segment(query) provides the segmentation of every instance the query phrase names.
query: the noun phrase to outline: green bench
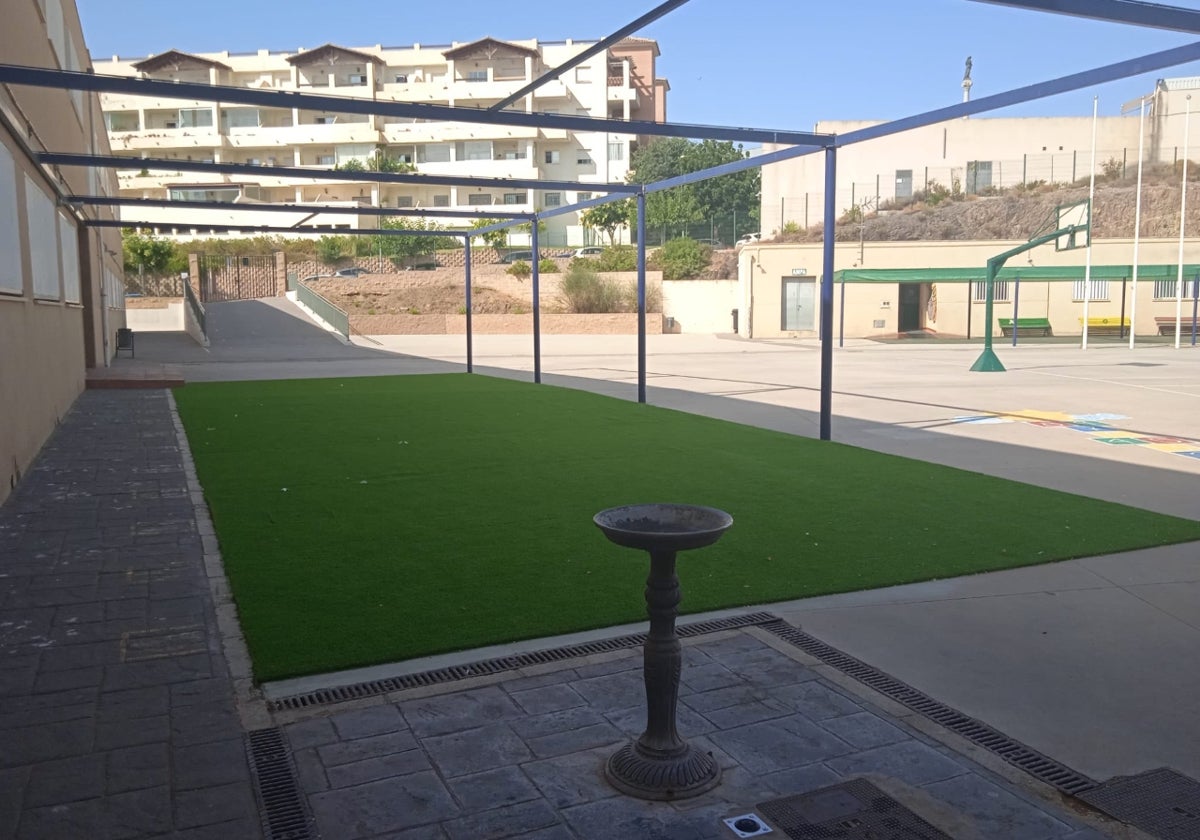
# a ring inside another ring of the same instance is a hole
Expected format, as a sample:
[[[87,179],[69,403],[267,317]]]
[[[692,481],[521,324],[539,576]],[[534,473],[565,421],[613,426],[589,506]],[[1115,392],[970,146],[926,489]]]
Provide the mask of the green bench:
[[[1052,336],[1052,329],[1048,318],[1016,318],[1016,325],[1019,335],[1028,335],[1039,332],[1042,336]],[[1010,336],[1013,332],[1013,318],[999,318],[998,322],[1003,335]]]

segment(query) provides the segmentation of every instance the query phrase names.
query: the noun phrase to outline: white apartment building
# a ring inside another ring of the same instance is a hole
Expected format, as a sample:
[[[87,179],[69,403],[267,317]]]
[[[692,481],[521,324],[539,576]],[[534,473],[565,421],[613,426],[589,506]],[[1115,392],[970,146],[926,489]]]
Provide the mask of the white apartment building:
[[[977,117],[956,119],[840,148],[838,152],[836,209],[839,216],[857,205],[869,212],[903,202],[933,185],[975,194],[1037,182],[1069,183],[1089,178],[1092,169],[1092,117]],[[1183,157],[1189,96],[1200,93],[1200,77],[1161,79],[1147,96],[1145,118],[1141,118],[1138,101],[1124,104],[1123,115],[1097,120],[1095,157],[1097,174],[1118,170],[1133,178],[1139,156],[1139,125],[1144,162],[1171,164]],[[824,155],[814,154],[763,167],[761,217],[764,235],[793,223],[803,228],[821,224],[824,198]],[[813,131],[841,135],[882,123],[878,120],[844,121],[818,121]],[[1194,114],[1188,157],[1200,159],[1200,113]],[[1191,111],[1200,112],[1200,95],[1196,95]],[[763,153],[784,147],[765,143]]]
[[[473,124],[223,104],[218,102],[104,94],[101,105],[114,154],[131,157],[130,169],[118,171],[121,196],[246,203],[258,202],[390,207],[532,212],[591,198],[591,191],[497,189],[364,183],[348,172],[344,181],[141,170],[132,159],[143,157],[327,169],[370,158],[378,151],[415,166],[417,174],[577,181],[584,184],[623,181],[639,137],[621,134]],[[487,108],[597,42],[502,41],[487,38],[464,45],[349,48],[331,44],[288,52],[190,54],[173,50],[142,59],[119,58],[95,63],[96,73],[269,90],[309,92],[364,99]],[[666,80],[656,77],[657,42],[628,38],[543,85],[511,107],[523,111],[629,120],[665,121]],[[374,228],[375,216],[254,214],[232,208],[228,211],[153,211],[161,233],[189,238],[188,224],[259,224]],[[547,220],[546,244],[582,243],[584,237],[576,213]]]

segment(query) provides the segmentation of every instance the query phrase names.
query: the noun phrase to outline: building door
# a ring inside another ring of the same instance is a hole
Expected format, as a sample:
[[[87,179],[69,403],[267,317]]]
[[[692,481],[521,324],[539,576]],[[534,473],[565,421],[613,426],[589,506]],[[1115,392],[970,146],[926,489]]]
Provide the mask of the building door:
[[[906,332],[920,330],[922,326],[921,290],[922,284],[914,283],[901,283],[899,289],[898,332]]]
[[[782,298],[782,329],[786,331],[815,331],[815,279],[784,277],[783,281]]]
[[[912,198],[912,170],[897,170],[895,178],[895,191],[894,196],[897,201],[905,201]]]

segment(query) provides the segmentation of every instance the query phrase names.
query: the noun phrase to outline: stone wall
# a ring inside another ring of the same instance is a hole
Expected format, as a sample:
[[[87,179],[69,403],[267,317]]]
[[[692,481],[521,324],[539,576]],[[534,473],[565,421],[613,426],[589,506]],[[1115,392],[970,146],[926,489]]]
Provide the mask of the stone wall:
[[[351,331],[356,334],[375,335],[466,334],[466,315],[363,315],[351,314]],[[637,315],[633,313],[591,314],[557,314],[543,313],[540,319],[541,334],[566,335],[613,334],[620,335],[637,335]],[[483,335],[510,335],[533,334],[533,319],[531,314],[487,315],[472,315],[472,333]],[[647,334],[662,334],[662,316],[655,313],[647,315]]]

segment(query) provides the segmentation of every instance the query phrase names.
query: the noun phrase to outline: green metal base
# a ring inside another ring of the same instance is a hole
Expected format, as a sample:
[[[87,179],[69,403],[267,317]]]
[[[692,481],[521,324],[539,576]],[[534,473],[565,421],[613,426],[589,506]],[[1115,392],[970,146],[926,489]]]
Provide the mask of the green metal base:
[[[979,372],[1004,372],[1006,369],[990,347],[986,347],[979,357],[969,370]]]

